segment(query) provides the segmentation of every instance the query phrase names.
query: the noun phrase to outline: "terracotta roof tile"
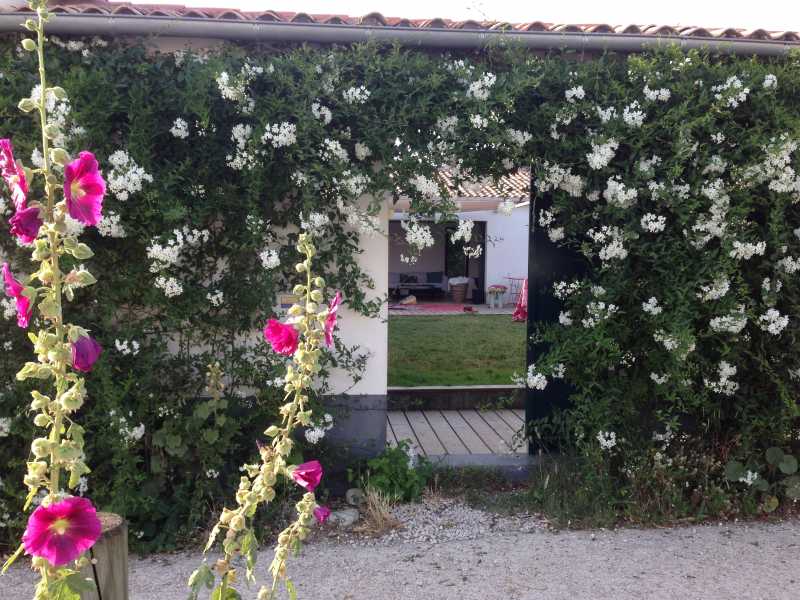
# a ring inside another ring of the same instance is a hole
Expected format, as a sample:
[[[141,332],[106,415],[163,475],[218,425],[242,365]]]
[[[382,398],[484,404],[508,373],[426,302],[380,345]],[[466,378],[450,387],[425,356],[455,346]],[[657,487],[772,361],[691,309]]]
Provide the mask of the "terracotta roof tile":
[[[528,168],[523,168],[509,175],[503,177],[496,183],[489,179],[479,181],[456,183],[453,171],[449,168],[442,168],[439,172],[439,176],[454,198],[469,199],[480,199],[515,198],[523,200],[527,200],[529,196],[529,184],[530,172]]]
[[[590,35],[610,35],[629,34],[659,37],[687,37],[737,41],[742,39],[773,41],[793,44],[800,43],[800,32],[788,31],[769,31],[764,29],[714,28],[695,26],[674,27],[666,24],[614,24],[546,23],[538,20],[522,23],[511,23],[500,21],[478,21],[474,20],[458,21],[443,18],[425,19],[415,19],[386,16],[378,12],[372,12],[362,16],[350,16],[338,14],[311,14],[300,12],[266,10],[253,12],[221,8],[192,8],[177,4],[147,5],[125,2],[111,2],[107,0],[51,0],[52,11],[64,14],[104,14],[218,20],[274,22],[355,26],[430,29],[486,30],[495,31],[508,29],[525,32],[580,33]],[[0,6],[0,12],[30,12],[25,0],[12,0]]]

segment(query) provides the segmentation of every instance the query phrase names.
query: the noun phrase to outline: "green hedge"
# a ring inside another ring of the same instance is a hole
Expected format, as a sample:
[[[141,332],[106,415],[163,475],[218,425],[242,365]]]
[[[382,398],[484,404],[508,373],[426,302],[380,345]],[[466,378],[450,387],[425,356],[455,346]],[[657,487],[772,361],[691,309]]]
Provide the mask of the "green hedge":
[[[460,58],[368,45],[339,48],[266,48],[229,46],[211,53],[159,53],[145,47],[84,41],[52,47],[48,56],[50,77],[70,93],[68,150],[92,149],[119,191],[132,181],[120,174],[120,149],[150,176],[125,201],[110,193],[104,209],[118,214],[126,237],[107,237],[89,231],[99,283],[83,292],[70,307],[106,348],[89,381],[90,399],[82,419],[88,430],[89,494],[102,507],[123,513],[151,547],[170,543],[206,524],[210,509],[238,478],[237,465],[253,454],[253,441],[273,414],[282,365],[261,346],[246,341],[272,311],[278,293],[292,288],[293,243],[297,223],[314,221],[329,286],[342,289],[350,306],[373,315],[379,302],[365,300],[372,281],[356,265],[359,236],[369,234],[379,201],[363,212],[353,200],[363,191],[376,197],[408,195],[421,215],[453,208],[429,185],[439,164],[460,162],[465,177],[500,175],[515,165],[533,165],[538,179],[555,181],[552,228],[565,227],[562,243],[584,252],[592,266],[589,279],[606,290],[602,301],[618,306],[617,313],[590,330],[580,327],[591,292],[586,284],[567,301],[575,325],[543,332],[553,349],[535,365],[548,377],[560,362],[577,393],[568,419],[570,435],[590,442],[598,431],[614,431],[625,440],[616,450],[621,473],[652,450],[651,434],[669,424],[709,452],[748,458],[776,443],[790,451],[797,385],[788,372],[799,367],[790,349],[797,331],[796,277],[775,272],[783,244],[796,255],[800,244],[792,231],[800,225],[793,194],[768,191],[768,183],[733,189],[739,170],[764,161],[764,145],[784,134],[797,139],[800,66],[796,57],[761,61],[670,51],[644,56],[605,55],[579,62],[564,54],[540,58],[518,49],[498,47]],[[12,321],[3,321],[2,371],[9,384],[0,401],[0,415],[14,419],[0,454],[4,465],[0,513],[16,514],[22,490],[16,485],[32,434],[25,411],[27,391],[11,380],[30,344]],[[10,38],[0,45],[0,135],[13,138],[19,156],[30,163],[33,124],[14,107],[34,86],[33,62]],[[712,204],[701,188],[720,177],[730,198],[729,232],[696,250],[683,235]],[[790,322],[778,338],[762,332],[755,323],[769,304],[759,295],[764,276],[783,281],[774,305]],[[155,269],[147,248],[165,243],[181,228],[209,232],[183,247],[180,262]],[[206,364],[218,359],[231,380],[224,406],[209,406],[201,397]],[[629,256],[620,261],[601,261],[587,230],[615,226]],[[722,359],[736,365],[739,388],[733,397],[710,393],[703,380],[714,376]],[[709,332],[709,318],[729,313],[743,303],[749,323],[739,336]],[[725,107],[711,89],[736,75],[751,91],[738,108]],[[601,196],[613,174],[640,193],[629,209],[611,205]],[[615,107],[619,116],[635,100],[647,113],[641,127],[631,128],[620,117],[603,124],[596,107]],[[696,292],[721,272],[731,279],[731,291],[718,302],[700,302]],[[732,241],[767,241],[767,252],[742,263],[729,258]],[[585,156],[613,136],[619,144],[609,165],[593,170]],[[682,361],[652,339],[657,327],[694,349]],[[328,364],[342,364],[358,376],[361,350],[338,345]],[[658,235],[642,233],[641,218],[650,211],[666,217],[666,229]],[[234,169],[238,152],[232,134],[238,124],[252,128],[237,157],[252,168]],[[26,259],[8,235],[2,235],[2,247],[23,273]],[[155,284],[158,276],[175,278],[183,292],[170,298]],[[671,90],[667,102],[645,99],[644,84]],[[653,320],[640,309],[649,296],[656,296],[664,311]],[[280,267],[266,269],[258,256],[265,248],[279,251]],[[554,164],[582,178],[581,194],[569,195],[570,183]],[[120,431],[142,424],[143,438],[126,442]],[[666,184],[664,197],[656,200],[646,186],[650,180]],[[116,348],[115,340],[140,343],[136,355]],[[637,170],[639,162],[657,154],[652,173]],[[649,373],[670,374],[668,385],[654,384]],[[715,153],[729,164],[723,173],[704,173],[719,166]],[[778,78],[776,88],[763,87],[768,73]],[[679,181],[690,187],[686,196],[674,192]],[[208,297],[223,292],[219,307]],[[637,360],[624,367],[629,352]]]

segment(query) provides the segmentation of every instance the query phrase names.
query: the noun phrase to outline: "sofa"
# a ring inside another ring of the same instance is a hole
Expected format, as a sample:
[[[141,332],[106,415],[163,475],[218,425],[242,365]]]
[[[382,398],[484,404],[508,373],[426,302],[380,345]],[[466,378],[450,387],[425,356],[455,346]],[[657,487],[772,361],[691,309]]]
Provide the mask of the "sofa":
[[[439,297],[443,297],[447,290],[447,279],[444,275],[444,271],[434,271],[430,272],[404,272],[406,273],[392,272],[389,273],[389,291],[391,295],[401,297],[411,294],[418,296]]]

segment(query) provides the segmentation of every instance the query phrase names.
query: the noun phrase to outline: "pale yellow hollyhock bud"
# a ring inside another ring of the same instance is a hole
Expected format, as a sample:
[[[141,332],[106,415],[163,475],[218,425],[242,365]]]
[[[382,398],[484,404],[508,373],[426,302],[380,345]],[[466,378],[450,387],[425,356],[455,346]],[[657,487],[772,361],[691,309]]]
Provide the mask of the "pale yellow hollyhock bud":
[[[312,299],[314,302],[319,303],[323,301],[323,295],[321,291],[317,289],[318,290],[313,290],[310,295]]]
[[[48,415],[40,413],[35,416],[34,420],[34,424],[39,427],[47,427],[51,423],[51,419]]]
[[[314,280],[314,285],[319,288],[324,288],[325,286],[325,282],[324,278],[317,276]]]
[[[298,273],[302,273],[306,271],[306,265],[303,263],[299,263],[295,265],[295,268]]]
[[[245,518],[241,515],[235,515],[231,520],[229,525],[230,529],[237,532],[242,530],[245,528],[246,524]]]
[[[31,448],[33,455],[37,458],[42,458],[47,456],[50,452],[53,446],[51,441],[45,438],[38,438],[32,441]]]
[[[32,39],[26,38],[22,40],[22,46],[26,51],[31,52],[35,51],[37,48],[36,44]]]

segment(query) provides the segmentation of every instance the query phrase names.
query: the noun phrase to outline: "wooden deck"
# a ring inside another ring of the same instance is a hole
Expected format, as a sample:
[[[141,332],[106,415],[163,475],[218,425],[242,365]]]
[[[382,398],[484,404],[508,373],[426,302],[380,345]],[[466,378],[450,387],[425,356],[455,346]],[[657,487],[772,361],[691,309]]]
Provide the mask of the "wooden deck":
[[[399,440],[409,440],[419,453],[428,456],[481,454],[496,454],[503,455],[526,453],[526,446],[521,437],[524,424],[524,410],[510,409],[508,410],[433,410],[411,411],[390,411],[388,416],[387,431],[387,440],[390,445],[396,445]]]

